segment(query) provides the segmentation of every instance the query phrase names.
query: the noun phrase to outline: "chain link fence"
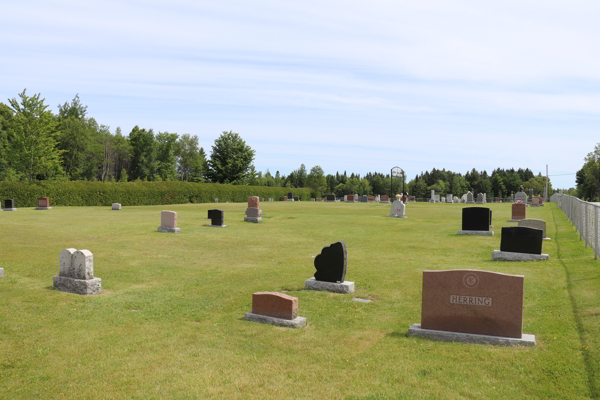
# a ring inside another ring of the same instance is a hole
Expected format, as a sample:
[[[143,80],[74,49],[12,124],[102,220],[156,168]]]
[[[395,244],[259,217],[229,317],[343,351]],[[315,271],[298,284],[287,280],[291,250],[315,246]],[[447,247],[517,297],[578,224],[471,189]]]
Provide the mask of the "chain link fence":
[[[595,251],[595,260],[600,254],[600,203],[592,203],[583,201],[575,197],[557,193],[551,196],[550,201],[556,203],[558,207],[562,210],[568,219],[580,234],[580,239],[584,241],[585,248],[589,246]]]

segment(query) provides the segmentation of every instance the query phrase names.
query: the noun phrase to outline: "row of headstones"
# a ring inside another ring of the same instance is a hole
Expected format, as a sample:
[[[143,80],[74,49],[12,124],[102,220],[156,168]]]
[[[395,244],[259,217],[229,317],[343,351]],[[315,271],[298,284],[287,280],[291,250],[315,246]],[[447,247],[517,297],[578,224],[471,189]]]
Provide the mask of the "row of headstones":
[[[520,214],[524,208],[525,204],[513,204],[513,218],[508,222],[518,222],[519,225],[515,227],[502,227],[501,234],[501,241],[500,250],[494,250],[492,254],[492,260],[497,261],[521,261],[546,260],[550,257],[546,254],[542,254],[543,244],[543,240],[550,240],[546,236],[546,222],[538,219],[514,219],[515,216],[521,217],[526,217],[526,212]],[[467,207],[462,209],[462,223],[461,230],[457,232],[460,235],[478,235],[493,236],[494,232],[490,230],[492,223],[492,210],[484,207]]]
[[[48,210],[52,209],[51,205],[50,198],[46,197],[41,197],[37,199],[37,203],[36,210]],[[14,199],[5,199],[3,203],[3,211],[15,211],[17,210]]]

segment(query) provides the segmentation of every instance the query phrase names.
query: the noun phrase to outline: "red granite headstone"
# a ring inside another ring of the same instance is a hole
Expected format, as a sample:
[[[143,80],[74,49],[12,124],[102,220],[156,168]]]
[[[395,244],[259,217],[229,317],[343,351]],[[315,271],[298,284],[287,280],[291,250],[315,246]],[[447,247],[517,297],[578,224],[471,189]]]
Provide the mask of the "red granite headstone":
[[[260,198],[257,196],[249,196],[248,199],[248,208],[255,208],[259,209],[260,207]]]
[[[421,316],[421,328],[425,329],[518,338],[522,337],[524,291],[524,276],[518,275],[511,275],[487,271],[475,270],[448,270],[444,271],[423,271],[422,307]]]
[[[292,320],[296,318],[297,312],[298,298],[281,293],[275,292],[257,292],[252,294],[252,313],[262,315],[285,319]]]
[[[526,219],[527,217],[527,206],[524,204],[512,204],[512,219]]]
[[[387,195],[381,195],[380,197],[380,201],[386,202],[389,201],[389,196]]]
[[[50,199],[47,197],[41,197],[37,199],[38,203],[38,207],[50,207]]]

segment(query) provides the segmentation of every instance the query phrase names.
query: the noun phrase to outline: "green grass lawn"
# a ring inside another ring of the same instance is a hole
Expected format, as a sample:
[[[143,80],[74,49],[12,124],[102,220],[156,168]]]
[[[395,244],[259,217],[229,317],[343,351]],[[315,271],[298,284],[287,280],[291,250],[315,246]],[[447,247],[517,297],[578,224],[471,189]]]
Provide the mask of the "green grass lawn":
[[[523,399],[600,399],[600,301],[600,264],[554,204],[529,209],[529,217],[547,220],[549,241],[544,242],[544,252],[550,255],[549,262],[491,262],[492,250],[500,248],[500,227],[510,225],[510,204],[492,204],[495,237],[459,236],[462,204],[409,203],[405,219],[387,218],[389,205],[369,203],[262,202],[263,223],[243,223],[245,204],[218,204],[225,212],[226,229],[210,228],[206,213],[214,204],[126,207],[116,212],[107,207],[56,207],[48,212],[29,209],[0,213],[0,265],[6,273],[0,280],[0,399]],[[422,270],[477,269],[525,275],[524,333],[536,334],[537,347],[528,348],[437,342],[405,335],[410,324],[420,322]],[[313,258],[324,246],[343,239],[348,248],[347,280],[356,282],[357,293],[344,295],[302,290],[304,280],[314,275]],[[52,290],[52,276],[59,273],[59,251],[70,247],[92,251],[96,276],[102,279],[103,292],[96,296],[81,296]],[[298,314],[308,318],[307,328],[288,329],[244,321],[243,314],[251,309],[251,294],[257,291],[281,291],[299,298]],[[158,233],[161,209],[177,211],[180,234]],[[352,297],[369,298],[371,303],[353,302]]]

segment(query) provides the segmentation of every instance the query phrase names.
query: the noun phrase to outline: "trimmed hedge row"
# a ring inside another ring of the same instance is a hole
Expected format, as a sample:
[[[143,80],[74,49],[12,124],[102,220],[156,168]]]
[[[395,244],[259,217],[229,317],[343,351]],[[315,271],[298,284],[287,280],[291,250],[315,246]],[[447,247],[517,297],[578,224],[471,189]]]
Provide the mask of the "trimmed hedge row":
[[[39,182],[0,182],[0,200],[9,199],[15,199],[15,207],[35,207],[37,197],[50,197],[52,205],[61,206],[109,206],[113,203],[120,203],[124,206],[143,205],[156,205],[198,203],[212,203],[216,197],[221,202],[247,202],[248,196],[258,196],[265,199],[272,198],[277,201],[291,191],[302,200],[306,201],[310,199],[311,190],[307,188],[294,188],[236,185],[209,183],[171,182],[98,182],[76,181],[65,182],[47,181]]]

